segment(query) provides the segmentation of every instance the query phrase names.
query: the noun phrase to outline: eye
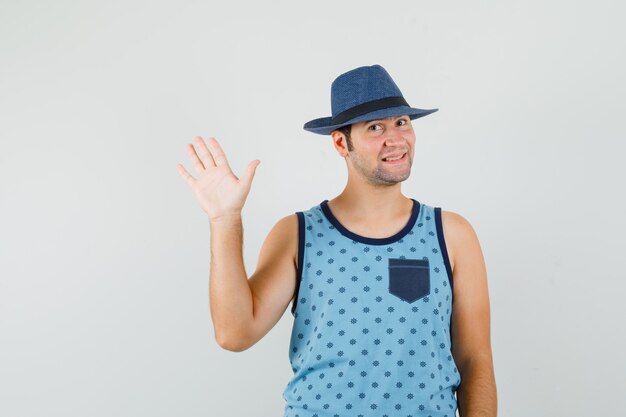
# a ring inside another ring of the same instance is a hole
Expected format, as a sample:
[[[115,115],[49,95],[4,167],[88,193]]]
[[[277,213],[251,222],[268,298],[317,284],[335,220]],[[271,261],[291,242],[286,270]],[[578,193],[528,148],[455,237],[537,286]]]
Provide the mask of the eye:
[[[371,129],[377,126],[380,126],[380,124],[374,124],[372,125],[367,129],[370,130],[377,130],[375,129]]]
[[[404,122],[404,123],[400,125],[404,125],[408,124],[408,121],[406,119],[400,119],[399,118],[398,123],[403,122]]]

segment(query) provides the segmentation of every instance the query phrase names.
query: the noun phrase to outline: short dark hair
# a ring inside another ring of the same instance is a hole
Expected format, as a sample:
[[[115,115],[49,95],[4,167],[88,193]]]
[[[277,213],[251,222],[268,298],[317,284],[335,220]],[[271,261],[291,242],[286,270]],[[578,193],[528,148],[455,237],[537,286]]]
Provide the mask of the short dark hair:
[[[351,138],[350,133],[351,135],[351,124],[342,127],[338,129],[341,132],[346,136],[348,151],[352,151],[354,149]]]

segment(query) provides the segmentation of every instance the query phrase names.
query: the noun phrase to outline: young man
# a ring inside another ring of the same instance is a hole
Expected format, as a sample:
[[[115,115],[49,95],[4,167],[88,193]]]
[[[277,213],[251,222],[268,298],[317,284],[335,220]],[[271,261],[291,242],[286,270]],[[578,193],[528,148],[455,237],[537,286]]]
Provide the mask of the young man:
[[[179,163],[177,170],[194,191],[211,224],[210,304],[216,339],[221,347],[238,353],[254,345],[279,321],[291,301],[294,319],[289,355],[294,375],[282,393],[286,403],[283,417],[406,416],[455,416],[458,407],[461,417],[496,417],[497,399],[490,340],[490,311],[485,263],[477,236],[469,222],[460,215],[407,198],[401,192],[401,182],[409,177],[415,151],[415,134],[411,121],[437,111],[411,108],[386,70],[378,65],[355,68],[337,77],[331,87],[332,116],[313,120],[304,125],[304,130],[331,136],[334,147],[347,164],[349,180],[339,196],[279,220],[263,243],[256,272],[248,279],[242,259],[242,231],[241,214],[259,159],[251,162],[241,180],[234,175],[218,142],[210,137],[207,145],[197,137],[198,155],[191,144],[187,149],[199,177],[194,179]]]

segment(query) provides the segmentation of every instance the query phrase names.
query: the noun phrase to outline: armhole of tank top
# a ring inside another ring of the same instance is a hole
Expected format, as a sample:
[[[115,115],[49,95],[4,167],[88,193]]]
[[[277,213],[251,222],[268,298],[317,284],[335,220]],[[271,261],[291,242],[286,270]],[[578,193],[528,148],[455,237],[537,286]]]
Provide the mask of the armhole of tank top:
[[[453,276],[450,262],[446,244],[443,231],[441,208],[435,206],[435,220],[437,232],[438,240],[440,248],[444,263],[446,269],[451,291],[453,294]]]
[[[305,221],[303,212],[296,212],[298,220],[298,242],[296,278],[296,283],[295,296],[292,305],[291,314],[295,316],[295,310],[297,305],[299,290],[302,274],[302,267],[304,255],[305,231]]]

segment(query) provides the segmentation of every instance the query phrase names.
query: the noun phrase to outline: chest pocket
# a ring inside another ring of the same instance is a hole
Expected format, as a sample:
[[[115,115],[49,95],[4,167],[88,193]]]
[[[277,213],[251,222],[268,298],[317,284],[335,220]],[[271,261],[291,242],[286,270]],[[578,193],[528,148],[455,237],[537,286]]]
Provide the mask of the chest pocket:
[[[430,294],[430,269],[428,259],[411,259],[389,258],[389,293],[409,303],[412,303]]]

